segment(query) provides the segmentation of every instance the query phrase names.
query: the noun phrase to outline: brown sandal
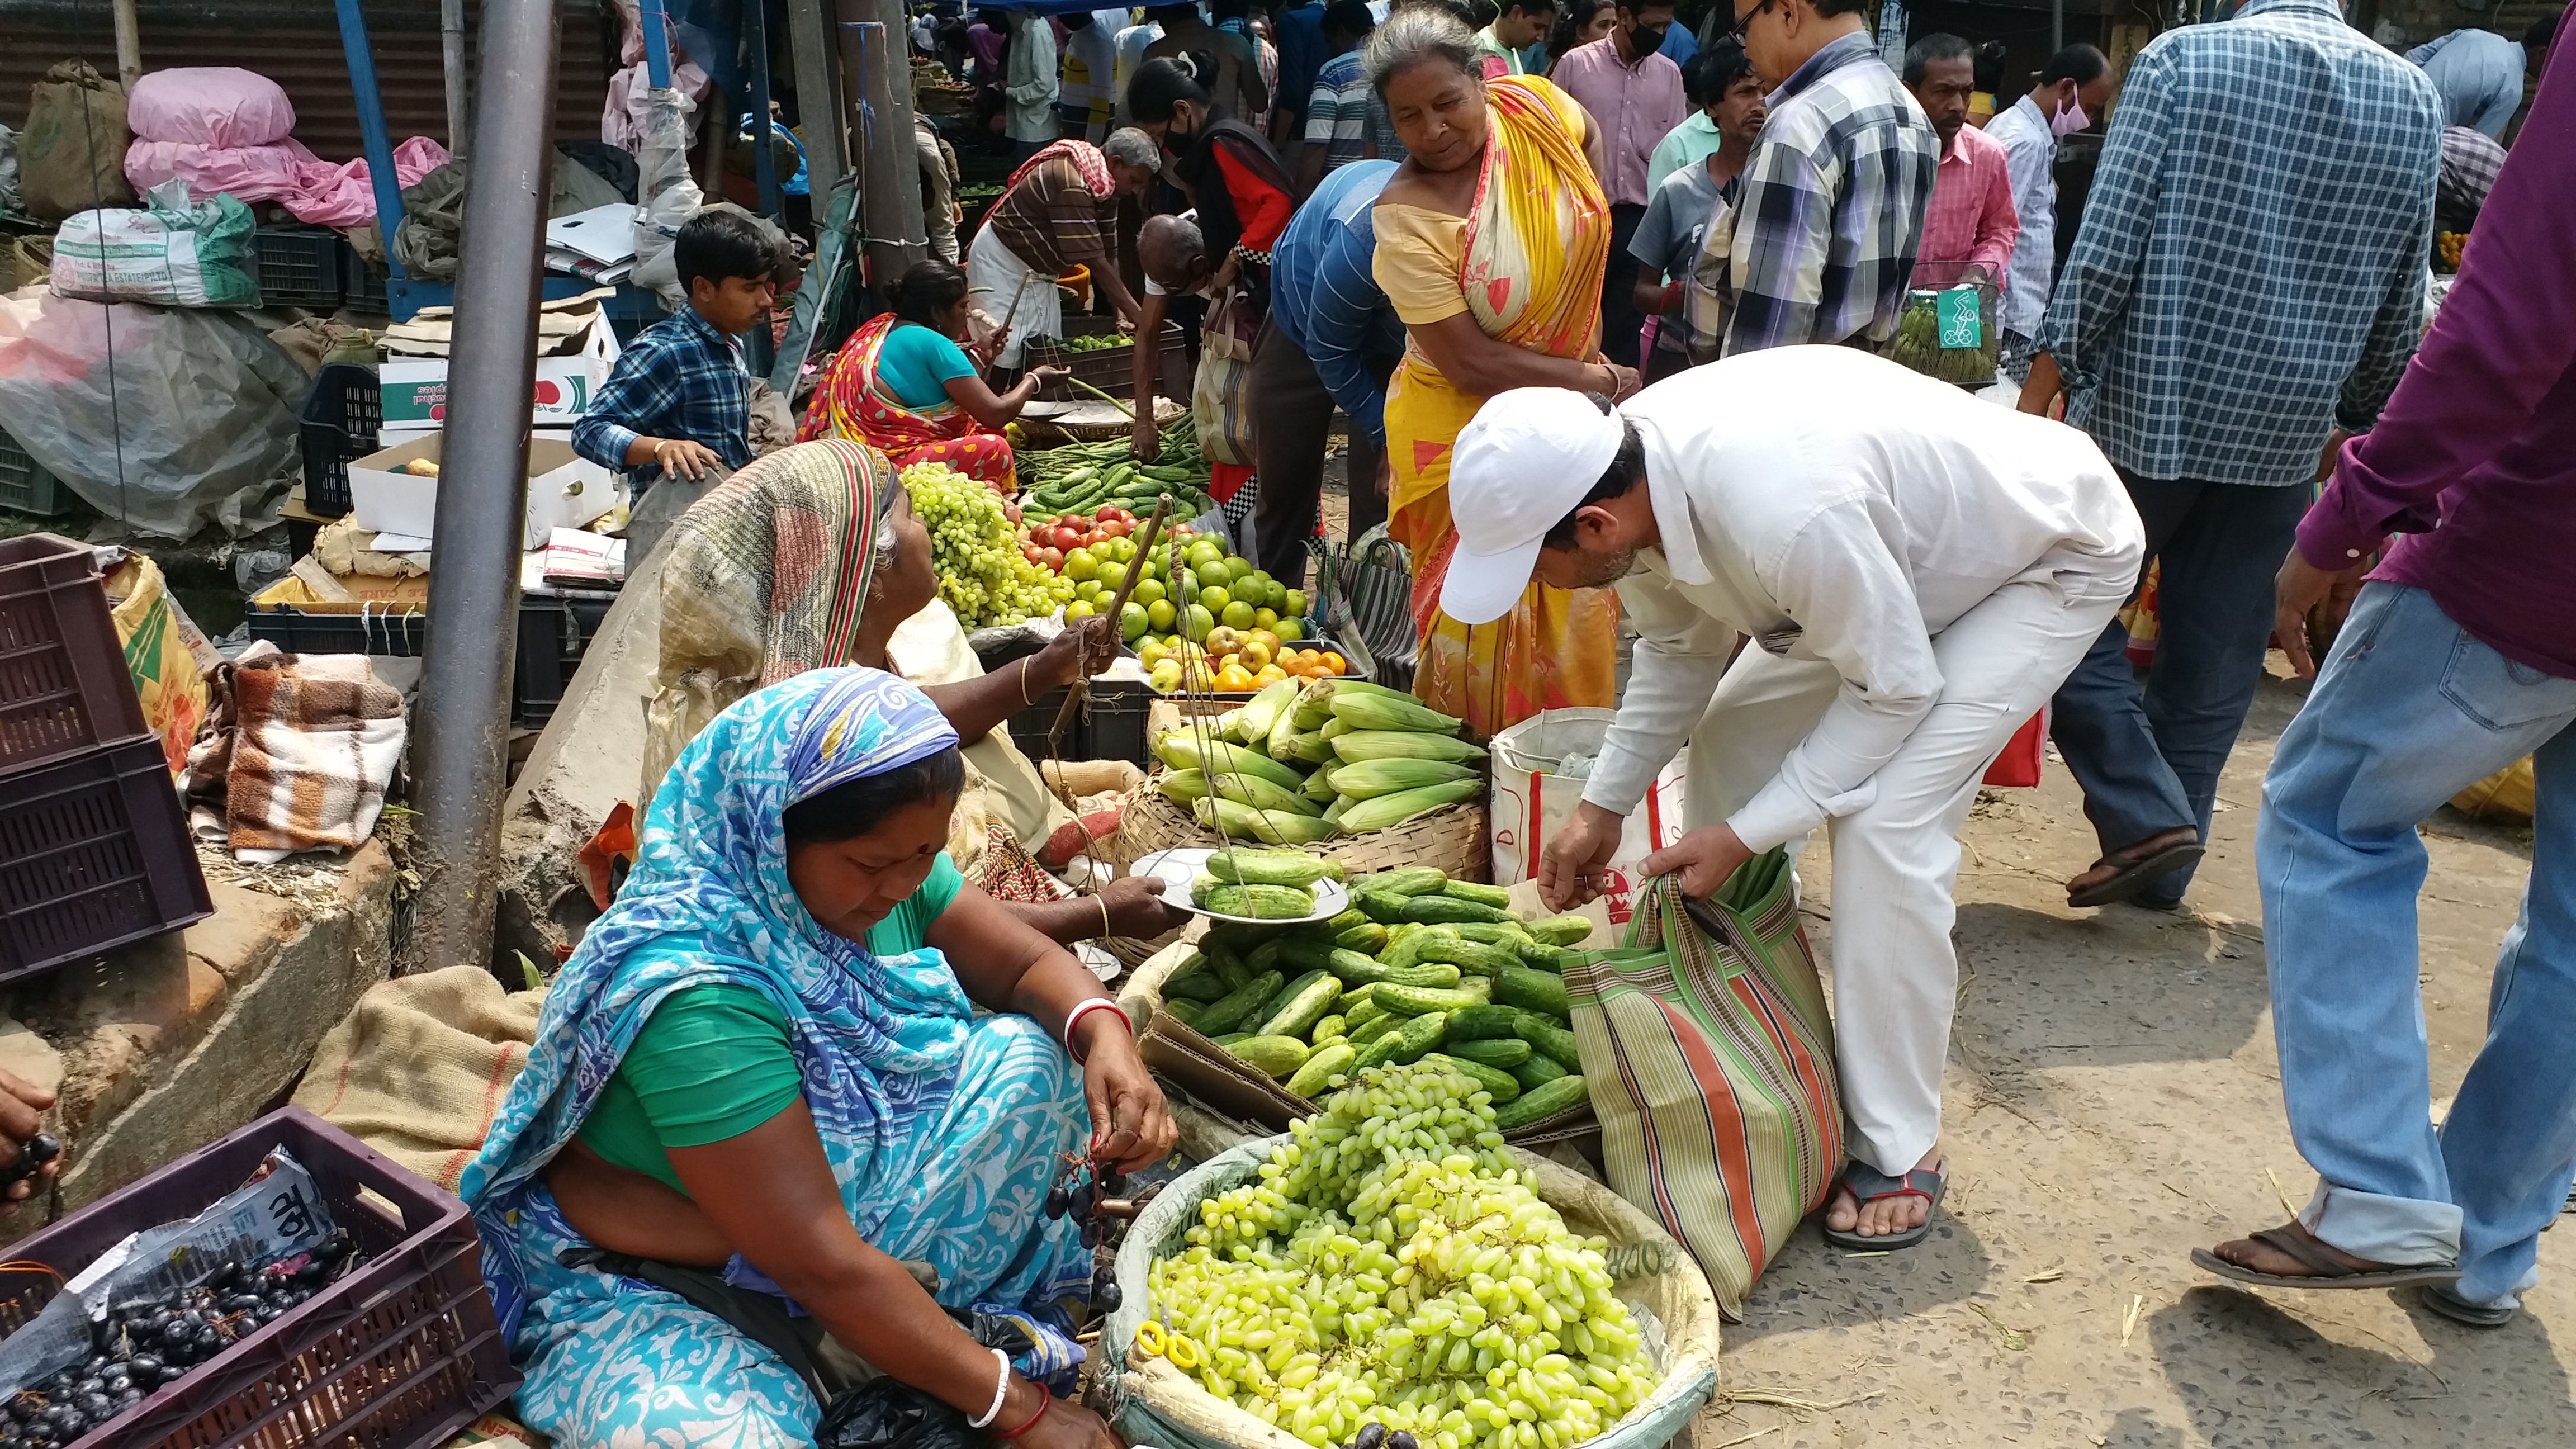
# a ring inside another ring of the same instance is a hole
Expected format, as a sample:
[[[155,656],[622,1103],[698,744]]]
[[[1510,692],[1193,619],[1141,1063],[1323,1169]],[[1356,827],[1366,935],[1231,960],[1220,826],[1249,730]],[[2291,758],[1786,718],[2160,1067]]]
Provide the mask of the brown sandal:
[[[2257,1286],[2300,1289],[2376,1289],[2415,1285],[2442,1285],[2456,1282],[2462,1273],[2456,1265],[2385,1265],[2371,1269],[2356,1269],[2336,1260],[2323,1250],[2325,1245],[2296,1220],[2279,1227],[2253,1232],[2249,1239],[2280,1251],[2313,1271],[2305,1275],[2286,1275],[2262,1272],[2227,1261],[2208,1249],[2194,1249],[2190,1256],[2195,1265],[2227,1279]]]

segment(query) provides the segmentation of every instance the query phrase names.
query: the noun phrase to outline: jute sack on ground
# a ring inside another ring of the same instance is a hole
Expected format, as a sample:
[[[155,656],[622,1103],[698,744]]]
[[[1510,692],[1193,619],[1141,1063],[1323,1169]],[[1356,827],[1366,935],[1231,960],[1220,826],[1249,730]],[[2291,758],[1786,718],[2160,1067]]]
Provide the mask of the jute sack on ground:
[[[1252,1141],[1209,1160],[1171,1183],[1134,1221],[1116,1259],[1122,1306],[1106,1320],[1096,1398],[1128,1442],[1168,1449],[1306,1449],[1303,1441],[1215,1396],[1159,1356],[1131,1365],[1129,1354],[1137,1328],[1154,1311],[1148,1277],[1153,1261],[1181,1251],[1202,1201],[1253,1177],[1284,1136]],[[1561,1213],[1572,1232],[1603,1237],[1616,1296],[1660,1329],[1663,1342],[1654,1362],[1660,1380],[1654,1394],[1604,1433],[1586,1442],[1595,1449],[1659,1449],[1684,1429],[1716,1388],[1720,1326],[1717,1305],[1698,1266],[1656,1222],[1602,1185],[1527,1151],[1507,1149],[1533,1191]],[[1655,1331],[1643,1323],[1651,1349]]]
[[[479,966],[459,966],[383,982],[365,993],[349,1017],[325,1036],[293,1101],[451,1193],[466,1163],[480,1150],[495,1109],[526,1062],[544,998],[542,991],[508,993],[490,973]]]

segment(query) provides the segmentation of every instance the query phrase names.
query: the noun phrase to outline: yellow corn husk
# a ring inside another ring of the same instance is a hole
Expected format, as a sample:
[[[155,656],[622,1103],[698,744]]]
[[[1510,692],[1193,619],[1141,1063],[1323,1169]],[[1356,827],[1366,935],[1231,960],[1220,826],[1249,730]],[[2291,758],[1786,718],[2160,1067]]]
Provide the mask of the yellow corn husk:
[[[1486,758],[1485,750],[1450,735],[1413,730],[1348,729],[1338,736],[1332,736],[1337,757],[1345,761],[1404,758],[1459,762]],[[1335,724],[1348,723],[1340,716],[1335,716]]]
[[[1387,794],[1474,778],[1477,773],[1469,767],[1449,762],[1420,759],[1388,758],[1347,762],[1330,769],[1331,782],[1338,793],[1364,800]]]
[[[1215,733],[1219,736],[1236,743],[1249,744],[1253,738],[1246,733],[1245,710],[1238,708],[1216,716],[1213,722]]]
[[[1287,707],[1296,695],[1300,681],[1293,678],[1283,678],[1262,689],[1239,713],[1237,739],[1244,743],[1259,746],[1267,740],[1277,715]]]
[[[1292,739],[1300,727],[1296,722],[1296,716],[1312,686],[1310,681],[1297,681],[1295,690],[1282,701],[1273,717],[1263,749],[1271,758],[1283,761],[1292,758]]]
[[[1300,844],[1329,838],[1339,833],[1335,825],[1316,816],[1304,816],[1278,811],[1265,811],[1234,801],[1212,796],[1195,803],[1192,810],[1200,822],[1231,838],[1241,838],[1271,845]]]
[[[1203,770],[1195,768],[1167,770],[1158,781],[1158,788],[1165,797],[1186,804],[1193,803],[1206,797],[1209,792],[1208,780]]]
[[[1338,792],[1333,789],[1323,770],[1319,770],[1307,777],[1302,792],[1307,798],[1320,804],[1330,803]]]
[[[1309,816],[1321,814],[1318,803],[1308,799],[1298,790],[1283,786],[1260,776],[1246,773],[1225,772],[1215,776],[1208,784],[1217,796],[1265,811],[1280,811]]]
[[[1156,754],[1174,769],[1201,768],[1212,774],[1240,773],[1260,776],[1292,790],[1304,783],[1298,772],[1250,748],[1221,740],[1202,741],[1190,727],[1171,732],[1156,743]]]
[[[1326,764],[1336,759],[1333,745],[1318,733],[1298,731],[1292,733],[1288,741],[1287,759],[1308,764]]]
[[[1337,824],[1351,806],[1359,803],[1353,796],[1339,795],[1334,798],[1333,803],[1324,810],[1322,818]]]
[[[1403,730],[1454,734],[1464,723],[1460,719],[1435,711],[1408,697],[1389,697],[1383,693],[1337,688],[1331,697],[1329,707],[1332,714],[1349,720],[1355,729],[1363,731]]]
[[[1333,717],[1324,722],[1318,732],[1327,740],[1333,740],[1350,729],[1348,722],[1338,717]]]
[[[1474,797],[1484,788],[1481,779],[1468,778],[1389,793],[1360,801],[1345,810],[1337,823],[1343,832],[1356,834],[1391,827],[1419,815]]]

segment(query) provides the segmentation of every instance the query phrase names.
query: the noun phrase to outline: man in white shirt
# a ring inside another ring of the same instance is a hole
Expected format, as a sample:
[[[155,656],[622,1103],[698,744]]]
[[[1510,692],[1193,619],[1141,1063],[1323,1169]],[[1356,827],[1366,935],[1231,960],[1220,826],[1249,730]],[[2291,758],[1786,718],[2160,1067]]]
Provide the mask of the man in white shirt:
[[[2055,262],[2053,170],[2058,139],[2085,129],[2109,107],[2117,82],[2104,54],[2093,46],[2076,42],[2051,57],[2031,91],[1988,123],[1983,134],[2002,146],[2020,228],[2011,252],[1998,320],[2001,369],[2017,383],[2026,380],[2032,343],[2053,291]]]
[[[1013,143],[1017,159],[1025,160],[1058,139],[1059,57],[1053,30],[1047,18],[1029,10],[1012,13],[1013,25],[1005,64],[1006,134]]]
[[[1614,586],[1638,636],[1632,677],[1574,820],[1542,856],[1541,893],[1558,910],[1591,898],[1630,813],[1663,766],[1688,742],[1687,834],[1643,863],[1704,898],[1747,861],[1828,823],[1833,847],[1835,1031],[1853,1157],[1827,1210],[1829,1239],[1885,1250],[1920,1241],[1943,1188],[1939,1096],[1958,972],[1950,938],[1960,830],[1989,761],[2048,700],[2130,592],[2143,558],[2143,528],[2113,467],[2080,431],[2005,410],[1854,348],[1801,346],[1724,359],[1654,385],[1616,408],[1574,391],[1523,388],[1492,397],[1457,441],[1450,500],[1459,538],[1440,608],[1465,624],[1505,613],[1532,577],[1563,588]]]

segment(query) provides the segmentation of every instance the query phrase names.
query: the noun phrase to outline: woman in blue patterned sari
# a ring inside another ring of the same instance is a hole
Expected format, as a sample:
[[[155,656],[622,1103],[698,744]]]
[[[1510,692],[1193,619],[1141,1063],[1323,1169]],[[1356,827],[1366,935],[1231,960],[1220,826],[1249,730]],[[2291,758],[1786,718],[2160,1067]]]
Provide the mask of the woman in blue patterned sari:
[[[820,1331],[873,1369],[934,1396],[1029,1449],[1115,1449],[1101,1420],[1021,1376],[1063,1368],[1043,1330],[1016,1364],[978,1345],[945,1310],[976,1309],[1063,1331],[1092,1271],[1072,1225],[1039,1210],[1063,1162],[1091,1147],[1126,1168],[1167,1154],[1175,1129],[1118,1013],[1092,1008],[1098,982],[1069,955],[962,880],[941,849],[961,777],[956,733],[920,691],[879,670],[811,670],[728,707],[681,753],[650,807],[636,870],[552,986],[532,1053],[461,1187],[485,1238],[484,1270],[525,1380],[521,1416],[561,1446],[673,1449],[810,1444],[820,1411],[812,1375],[688,1287],[708,1282]]]

